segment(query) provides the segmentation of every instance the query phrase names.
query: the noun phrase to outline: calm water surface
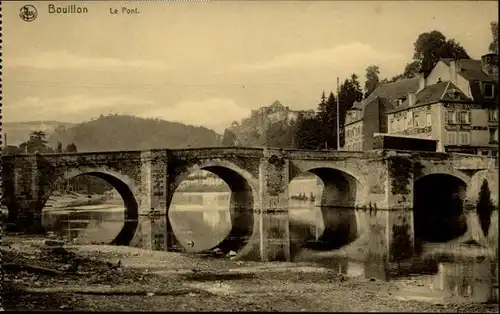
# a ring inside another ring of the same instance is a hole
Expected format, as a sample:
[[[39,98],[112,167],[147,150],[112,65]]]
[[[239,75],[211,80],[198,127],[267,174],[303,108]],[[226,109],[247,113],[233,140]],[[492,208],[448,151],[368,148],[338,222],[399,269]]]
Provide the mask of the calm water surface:
[[[226,238],[231,229],[231,221],[229,211],[229,205],[230,193],[182,193],[176,192],[169,213],[169,217],[175,236],[181,244],[190,242],[193,246],[189,250],[200,251],[212,248]],[[42,222],[46,229],[59,233],[80,243],[110,243],[120,231],[124,223],[124,208],[114,205],[109,207],[99,206],[88,206],[73,208],[69,210],[44,210]],[[498,263],[486,259],[482,261],[472,261],[468,263],[448,262],[436,262],[434,273],[422,280],[422,285],[434,291],[446,292],[450,295],[483,302],[498,294],[498,289],[492,289],[493,285],[498,282]],[[349,261],[345,259],[327,255],[315,256],[313,251],[307,250],[311,252],[306,259],[310,260],[337,270],[348,277],[359,277],[385,279],[389,280],[389,270],[381,264]],[[319,239],[324,230],[323,218],[319,207],[309,200],[290,200],[290,221],[298,221],[307,226],[307,234],[313,241]],[[316,196],[318,192],[314,186],[303,193],[308,196],[313,192]],[[299,195],[297,191],[292,191],[291,195]]]

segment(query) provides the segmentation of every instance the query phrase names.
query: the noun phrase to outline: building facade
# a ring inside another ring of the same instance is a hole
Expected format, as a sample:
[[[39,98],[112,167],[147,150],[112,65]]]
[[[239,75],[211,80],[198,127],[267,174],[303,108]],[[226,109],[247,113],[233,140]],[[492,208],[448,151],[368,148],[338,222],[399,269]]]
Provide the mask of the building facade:
[[[494,54],[487,54],[479,60],[463,60],[441,59],[426,78],[421,73],[418,79],[418,90],[414,92],[409,90],[405,101],[387,112],[388,128],[387,133],[391,134],[433,139],[438,141],[437,151],[442,152],[456,152],[489,156],[498,156],[498,56]]]
[[[387,111],[395,107],[405,100],[408,91],[416,91],[418,88],[418,79],[414,78],[390,83],[382,84],[375,89],[367,98],[360,102],[356,102],[351,109],[347,111],[346,119],[344,129],[345,141],[343,150],[358,151],[369,150],[373,148],[373,135],[376,133],[387,133]]]
[[[490,156],[498,156],[498,123],[499,115],[498,54],[485,54],[480,60],[464,59],[441,59],[427,76],[421,74],[415,78],[381,85],[363,101],[354,104],[352,109],[347,112],[345,127],[345,144],[343,149],[353,151],[369,150],[373,148],[373,133],[381,133],[438,140],[438,152],[457,152]]]

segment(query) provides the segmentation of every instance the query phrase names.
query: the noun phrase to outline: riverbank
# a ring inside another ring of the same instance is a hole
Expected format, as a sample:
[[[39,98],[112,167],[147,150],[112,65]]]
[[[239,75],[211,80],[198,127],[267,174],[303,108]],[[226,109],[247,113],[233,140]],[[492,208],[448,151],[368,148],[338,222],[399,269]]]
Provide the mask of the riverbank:
[[[203,257],[170,252],[148,251],[136,248],[102,245],[74,245],[61,248],[48,248],[43,242],[44,238],[36,237],[7,236],[2,239],[1,249],[3,254],[4,275],[3,305],[5,310],[59,310],[63,309],[87,311],[252,311],[335,311],[470,312],[498,312],[498,305],[456,302],[448,302],[445,297],[421,298],[427,301],[416,301],[413,293],[407,293],[420,287],[418,280],[386,282],[342,275],[333,270],[310,263],[271,263],[241,262],[223,258]]]
[[[100,195],[96,194],[88,195],[72,192],[59,193],[55,191],[47,201],[44,207],[44,210],[51,210],[71,207],[75,207],[95,205],[119,205],[123,204],[123,200],[119,196],[115,196],[111,194],[106,194]]]

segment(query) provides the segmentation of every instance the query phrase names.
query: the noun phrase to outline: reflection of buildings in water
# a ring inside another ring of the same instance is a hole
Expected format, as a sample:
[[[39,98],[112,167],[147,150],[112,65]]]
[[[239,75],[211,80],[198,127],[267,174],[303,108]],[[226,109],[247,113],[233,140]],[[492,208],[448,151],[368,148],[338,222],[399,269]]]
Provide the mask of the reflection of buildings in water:
[[[498,285],[498,280],[495,276],[493,269],[498,267],[498,263],[493,263],[487,259],[481,263],[472,261],[468,263],[440,263],[438,269],[438,274],[434,275],[430,286],[435,290],[447,291],[456,297],[465,297],[470,298],[477,302],[486,302],[494,298],[494,284]]]
[[[214,206],[224,206],[228,207],[231,193],[227,192],[177,192],[173,194],[172,203],[173,207],[174,205],[174,210],[180,210],[179,205],[187,205]]]
[[[323,188],[323,183],[318,177],[314,176],[309,176],[307,177],[299,177],[292,180],[289,185],[289,193],[290,199],[292,196],[295,197],[302,195],[304,195],[307,197],[307,201],[310,201],[310,196],[313,195],[315,200],[320,200]]]
[[[224,211],[218,210],[220,211],[207,211],[203,212],[203,221],[209,226],[213,229],[219,228],[221,226],[225,226],[230,223],[230,214],[228,211]]]
[[[222,190],[226,189],[229,190],[226,183],[220,178],[216,175],[206,171],[198,172],[191,175],[186,179],[179,184],[178,190],[182,191],[184,189],[193,188],[197,188],[201,189],[205,188],[217,188]]]
[[[87,242],[102,242],[107,243],[112,241],[122,228],[125,220],[124,211],[116,208],[111,210],[97,211],[98,210],[76,211],[67,210],[61,211],[51,211],[42,213],[42,225],[46,231],[51,231],[71,239],[78,238],[83,239]]]

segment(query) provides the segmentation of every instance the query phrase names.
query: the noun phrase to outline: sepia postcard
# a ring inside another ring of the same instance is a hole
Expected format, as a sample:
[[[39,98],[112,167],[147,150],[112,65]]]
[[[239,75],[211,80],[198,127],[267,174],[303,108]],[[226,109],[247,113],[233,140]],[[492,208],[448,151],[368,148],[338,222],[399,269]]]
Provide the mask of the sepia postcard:
[[[1,1],[1,116],[0,311],[128,311],[433,312],[498,313],[499,72],[498,1],[348,1],[306,0],[22,1]]]

